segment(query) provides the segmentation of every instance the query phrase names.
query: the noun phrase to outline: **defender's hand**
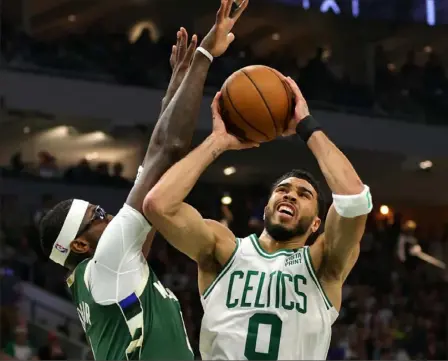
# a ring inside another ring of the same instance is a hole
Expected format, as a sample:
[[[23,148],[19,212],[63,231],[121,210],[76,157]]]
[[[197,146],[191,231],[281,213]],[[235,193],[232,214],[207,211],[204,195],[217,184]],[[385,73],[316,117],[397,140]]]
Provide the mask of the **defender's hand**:
[[[293,94],[295,103],[295,107],[293,116],[289,123],[287,128],[281,136],[288,136],[296,134],[296,128],[300,121],[306,117],[310,115],[307,103],[303,95],[295,81],[289,77],[286,77],[285,80],[289,86]]]
[[[170,63],[172,70],[172,77],[171,81],[177,83],[179,87],[189,68],[196,49],[197,43],[197,36],[193,35],[191,39],[189,46],[188,43],[188,34],[185,28],[182,27],[177,33],[177,43],[172,47],[172,51],[170,59]]]
[[[221,92],[218,92],[215,97],[211,106],[213,119],[213,127],[212,136],[218,139],[224,150],[239,150],[246,149],[254,147],[259,147],[259,144],[254,142],[245,142],[241,141],[233,135],[227,132],[225,125],[220,113],[219,100],[221,96]]]
[[[242,0],[237,9],[231,14],[233,0],[221,0],[221,5],[217,13],[216,21],[210,32],[206,35],[200,46],[209,51],[212,56],[217,57],[223,54],[227,49],[230,44],[234,41],[235,37],[231,31],[233,28],[236,22],[247,7],[249,0]]]

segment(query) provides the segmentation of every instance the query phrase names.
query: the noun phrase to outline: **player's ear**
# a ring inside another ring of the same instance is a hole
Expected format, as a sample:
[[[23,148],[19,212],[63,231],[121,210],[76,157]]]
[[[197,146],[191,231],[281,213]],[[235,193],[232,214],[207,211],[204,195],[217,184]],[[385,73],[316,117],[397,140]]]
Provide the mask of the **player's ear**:
[[[82,238],[77,238],[70,243],[70,250],[75,253],[82,254],[87,253],[90,249],[90,245],[88,241]]]
[[[315,233],[319,228],[321,224],[321,219],[319,217],[315,217],[313,222],[311,226],[311,229],[312,233]]]

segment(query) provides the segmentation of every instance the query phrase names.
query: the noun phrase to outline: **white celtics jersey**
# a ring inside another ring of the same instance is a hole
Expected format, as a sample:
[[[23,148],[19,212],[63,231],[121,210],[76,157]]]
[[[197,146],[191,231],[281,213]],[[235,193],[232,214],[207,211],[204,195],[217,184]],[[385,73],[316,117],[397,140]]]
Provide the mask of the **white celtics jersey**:
[[[202,300],[204,315],[202,322],[200,340],[200,349],[203,360],[217,360],[303,360],[307,359],[322,360],[326,359],[331,337],[331,326],[339,315],[324,293],[311,263],[309,247],[304,247],[297,250],[281,250],[269,255],[262,248],[255,234],[243,239],[237,239],[237,249],[216,279],[204,293]]]

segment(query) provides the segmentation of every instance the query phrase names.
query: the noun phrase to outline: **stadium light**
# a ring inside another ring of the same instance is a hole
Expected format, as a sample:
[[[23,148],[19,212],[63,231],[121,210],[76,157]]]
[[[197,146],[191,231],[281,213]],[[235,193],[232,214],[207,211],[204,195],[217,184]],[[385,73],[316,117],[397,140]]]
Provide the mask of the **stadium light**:
[[[382,205],[380,208],[380,213],[383,215],[388,215],[390,210],[389,211],[389,207],[386,205]]]
[[[236,168],[232,166],[228,167],[226,167],[223,171],[224,175],[229,176],[235,173],[236,172]]]
[[[232,198],[228,195],[226,195],[221,198],[221,203],[224,205],[230,205],[232,202]]]
[[[432,168],[433,164],[432,161],[428,160],[424,160],[426,161],[421,161],[419,164],[420,169],[425,170]]]

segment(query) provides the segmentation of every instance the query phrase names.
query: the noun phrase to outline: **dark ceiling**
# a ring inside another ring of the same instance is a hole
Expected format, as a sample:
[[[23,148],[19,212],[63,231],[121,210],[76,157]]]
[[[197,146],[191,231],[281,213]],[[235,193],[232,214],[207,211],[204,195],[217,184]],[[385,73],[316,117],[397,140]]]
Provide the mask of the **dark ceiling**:
[[[256,55],[287,52],[307,58],[312,54],[317,46],[325,46],[333,49],[333,54],[350,49],[356,53],[364,52],[366,44],[382,44],[390,53],[392,61],[400,62],[408,49],[423,51],[424,47],[430,45],[443,55],[448,51],[445,27],[432,28],[421,25],[402,24],[398,27],[391,23],[383,23],[353,20],[347,17],[324,15],[294,7],[290,7],[261,0],[252,0],[249,8],[235,31],[241,46],[250,46]],[[3,0],[4,18],[15,24],[20,23],[21,14],[28,14],[30,31],[34,36],[51,39],[70,32],[79,32],[89,28],[101,29],[112,32],[127,32],[133,24],[143,20],[152,20],[162,32],[170,32],[182,25],[199,33],[205,33],[212,24],[219,1],[203,0],[194,0],[194,7],[190,1],[170,0],[31,0],[25,1]],[[21,4],[28,4],[26,9],[22,9]]]

